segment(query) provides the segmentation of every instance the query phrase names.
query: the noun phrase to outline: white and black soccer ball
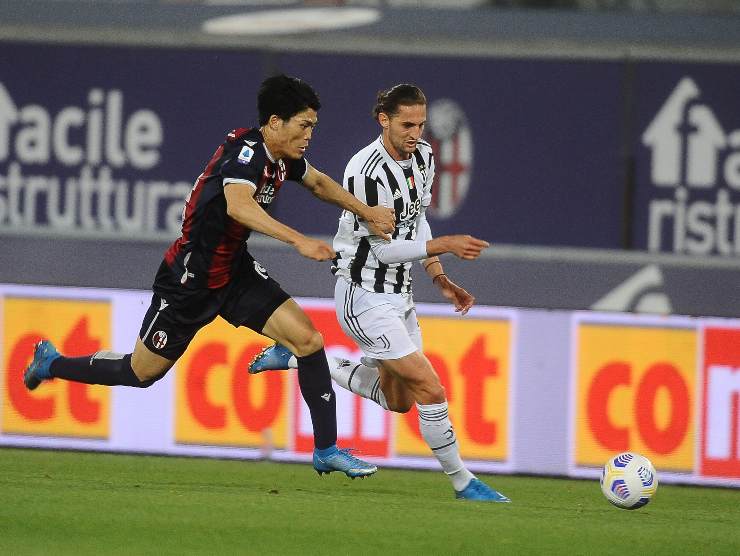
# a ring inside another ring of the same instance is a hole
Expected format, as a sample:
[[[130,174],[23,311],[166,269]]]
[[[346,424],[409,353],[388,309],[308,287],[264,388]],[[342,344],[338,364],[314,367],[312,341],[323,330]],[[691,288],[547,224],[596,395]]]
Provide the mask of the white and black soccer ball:
[[[653,465],[645,456],[632,452],[625,452],[614,456],[607,461],[603,467],[600,482],[602,491],[607,500],[619,508],[628,509],[637,509],[646,505],[656,493],[658,485],[657,474]]]

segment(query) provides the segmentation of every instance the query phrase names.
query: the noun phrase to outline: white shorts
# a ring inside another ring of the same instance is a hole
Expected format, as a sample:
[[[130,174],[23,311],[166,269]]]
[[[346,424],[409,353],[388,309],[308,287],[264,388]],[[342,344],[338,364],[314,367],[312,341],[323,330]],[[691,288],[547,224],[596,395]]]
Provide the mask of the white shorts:
[[[337,281],[335,289],[335,304],[338,321],[343,331],[357,344],[367,357],[380,360],[398,359],[414,352],[422,350],[422,339],[412,295],[408,295],[370,292],[340,277]]]

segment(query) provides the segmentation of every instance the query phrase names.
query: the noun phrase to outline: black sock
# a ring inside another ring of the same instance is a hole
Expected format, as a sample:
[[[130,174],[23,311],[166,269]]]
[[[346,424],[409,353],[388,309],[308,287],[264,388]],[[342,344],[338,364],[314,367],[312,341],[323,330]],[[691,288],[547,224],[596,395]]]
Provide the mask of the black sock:
[[[315,449],[326,449],[336,444],[337,434],[336,407],[336,400],[332,386],[330,372],[324,348],[312,354],[304,357],[297,357],[299,386],[303,397],[310,411],[313,427]]]
[[[97,353],[82,357],[60,357],[51,363],[50,372],[53,377],[87,384],[114,385],[120,385],[136,387],[147,387],[160,378],[144,381],[140,381],[133,371],[131,364],[131,354],[119,354],[111,352],[97,352]]]

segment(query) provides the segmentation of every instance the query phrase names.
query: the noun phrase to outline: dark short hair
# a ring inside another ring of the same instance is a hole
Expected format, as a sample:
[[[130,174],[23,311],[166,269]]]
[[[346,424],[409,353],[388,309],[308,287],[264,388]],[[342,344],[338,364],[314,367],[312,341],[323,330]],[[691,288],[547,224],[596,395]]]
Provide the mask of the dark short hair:
[[[309,84],[298,78],[280,74],[267,78],[262,82],[258,95],[257,103],[259,122],[260,126],[265,125],[273,114],[284,120],[288,120],[298,113],[310,108],[318,111],[321,106],[318,96]]]
[[[385,91],[379,91],[377,95],[376,104],[373,110],[373,116],[376,120],[381,112],[391,116],[395,115],[399,110],[399,105],[410,106],[421,104],[427,104],[426,97],[420,88],[411,84],[398,84]]]

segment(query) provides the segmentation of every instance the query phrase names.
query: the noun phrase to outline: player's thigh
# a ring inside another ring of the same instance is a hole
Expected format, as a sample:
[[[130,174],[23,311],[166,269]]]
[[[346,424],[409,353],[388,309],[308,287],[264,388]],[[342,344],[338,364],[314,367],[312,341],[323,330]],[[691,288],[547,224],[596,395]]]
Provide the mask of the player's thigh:
[[[366,356],[379,362],[388,359],[397,359],[412,353],[418,349],[411,337],[405,323],[405,302],[398,294],[384,294],[366,291],[355,284],[349,283],[340,278],[335,289],[335,305],[338,321],[343,331],[353,340]]]
[[[273,339],[288,347],[296,356],[310,355],[323,347],[323,339],[299,305],[283,290],[279,283],[269,276],[266,269],[251,257],[250,253],[245,253],[237,274],[230,288],[225,302],[220,312],[221,316],[234,326],[244,326]]]
[[[150,380],[159,377],[168,371],[174,365],[175,360],[168,359],[149,350],[141,339],[137,339],[131,359],[131,365],[134,373],[140,381]]]
[[[156,290],[152,297],[150,306],[144,316],[132,357],[132,368],[139,379],[144,380],[158,378],[172,366],[177,359],[183,354],[198,331],[213,320],[217,315],[221,300],[220,293],[207,290],[190,290],[168,280],[166,276],[158,276],[155,285]]]
[[[307,315],[291,297],[277,308],[269,318],[262,329],[262,334],[267,336],[282,344],[292,351],[297,356],[304,356],[312,354],[323,347],[323,338],[315,328]]]

